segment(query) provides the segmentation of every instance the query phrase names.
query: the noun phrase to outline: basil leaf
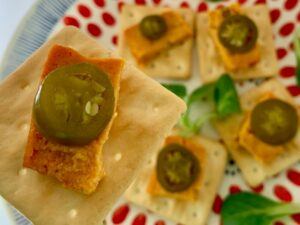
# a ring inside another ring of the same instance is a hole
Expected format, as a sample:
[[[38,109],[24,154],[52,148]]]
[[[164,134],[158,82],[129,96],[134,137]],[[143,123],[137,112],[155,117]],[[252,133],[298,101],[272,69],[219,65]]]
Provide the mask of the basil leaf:
[[[207,99],[208,98],[211,96],[215,88],[215,83],[207,83],[209,84],[205,84],[200,87],[199,87],[192,92],[189,97],[187,101],[187,104],[190,105],[194,103],[195,102]]]
[[[214,95],[216,106],[216,110],[219,118],[223,118],[232,114],[241,112],[241,109],[239,99],[234,83],[232,79],[228,74],[223,74],[218,80],[216,84]]]
[[[294,43],[294,48],[296,60],[296,77],[297,85],[300,86],[300,27],[296,32],[293,43]]]
[[[215,83],[207,83],[209,84],[202,85],[202,86],[195,89],[189,96],[187,100],[187,110],[185,114],[183,115],[182,122],[184,126],[188,127],[193,130],[197,129],[193,124],[192,120],[191,120],[190,116],[192,109],[193,105],[196,103],[204,103],[205,100],[210,100],[215,88]],[[209,118],[210,117],[206,115],[202,115],[196,120],[198,121],[202,119],[200,118],[207,117],[207,119],[205,120],[204,118],[203,123],[208,120]],[[198,127],[201,125],[199,124],[197,127]]]
[[[229,195],[224,202],[222,208],[221,216],[224,225],[271,225],[274,219],[276,219],[292,214],[300,212],[300,204],[294,204],[280,203],[254,193],[242,192],[237,194]]]
[[[163,86],[167,89],[172,92],[176,95],[181,98],[185,98],[187,94],[187,90],[185,86],[180,84],[162,84],[162,86]]]

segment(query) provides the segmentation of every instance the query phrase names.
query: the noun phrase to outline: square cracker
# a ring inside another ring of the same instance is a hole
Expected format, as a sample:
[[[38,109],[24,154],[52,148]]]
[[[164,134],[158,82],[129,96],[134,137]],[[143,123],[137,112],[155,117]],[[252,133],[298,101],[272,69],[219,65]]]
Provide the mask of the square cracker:
[[[246,112],[251,110],[259,100],[262,97],[267,93],[271,93],[276,97],[285,101],[295,104],[294,100],[283,85],[277,79],[272,79],[267,81],[260,86],[252,89],[245,93],[240,97],[241,105],[243,110],[242,114],[232,116],[224,120],[215,122],[215,126],[227,146],[229,151],[239,166],[245,179],[250,186],[254,187],[259,185],[265,180],[290,166],[300,160],[300,126],[296,136],[293,141],[285,145],[284,144],[285,151],[274,159],[271,163],[263,164],[254,159],[253,155],[239,145],[237,137],[241,126],[244,120]]]
[[[278,67],[274,41],[273,38],[272,26],[270,20],[268,7],[264,5],[257,5],[255,6],[247,7],[242,9],[246,15],[250,17],[256,24],[258,28],[258,43],[261,49],[261,60],[257,64],[250,68],[244,69],[240,69],[234,72],[230,72],[232,77],[237,80],[266,77],[270,77],[276,75],[278,71]],[[203,82],[211,82],[217,80],[221,74],[225,73],[226,69],[219,54],[209,33],[209,17],[208,13],[199,13],[196,18],[196,28],[197,36],[196,34],[197,49],[200,61],[200,75]]]
[[[103,159],[106,176],[99,184],[96,192],[88,196],[63,188],[61,184],[52,178],[28,169],[22,169],[22,162],[28,131],[33,100],[39,83],[39,78],[46,58],[50,48],[55,44],[71,47],[86,57],[95,57],[99,58],[113,56],[111,52],[104,49],[94,40],[88,37],[77,29],[68,26],[46,43],[0,85],[0,150],[3,156],[0,162],[0,194],[32,221],[35,225],[95,225],[100,223],[116,201],[129,185],[139,170],[143,166],[154,150],[158,148],[170,131],[185,108],[184,102],[131,65],[126,63],[121,74],[121,82],[118,106],[118,114],[111,129],[109,137],[103,148]],[[120,154],[122,158],[118,161]]]
[[[157,7],[153,7],[130,5],[124,5],[120,17],[120,37],[118,49],[120,55],[133,64],[137,66],[144,72],[148,75],[152,77],[170,78],[183,79],[188,78],[191,74],[192,56],[192,52],[193,38],[190,38],[181,44],[173,47],[167,51],[158,56],[146,65],[144,66],[138,66],[135,59],[131,53],[129,48],[125,41],[124,34],[124,30],[138,23],[146,16],[152,14],[158,14],[175,9]],[[191,10],[187,9],[177,9],[176,12],[180,13],[191,27],[194,31],[194,14]]]
[[[145,207],[178,223],[181,223],[187,225],[205,225],[210,214],[214,199],[222,180],[227,160],[227,153],[224,147],[220,144],[214,141],[197,136],[191,139],[204,147],[207,157],[207,162],[205,165],[203,177],[203,186],[201,186],[197,200],[188,202],[172,199],[160,197],[152,197],[147,191],[148,182],[156,162],[157,155],[153,155],[152,159],[142,171],[137,179],[126,192],[125,196],[128,200]]]

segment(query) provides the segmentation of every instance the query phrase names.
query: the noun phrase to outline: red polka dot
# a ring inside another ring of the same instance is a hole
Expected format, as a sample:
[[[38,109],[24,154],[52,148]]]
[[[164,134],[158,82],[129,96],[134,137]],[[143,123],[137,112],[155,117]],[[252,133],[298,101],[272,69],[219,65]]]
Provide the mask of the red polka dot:
[[[139,5],[145,5],[146,3],[146,1],[144,0],[135,0],[135,3]]]
[[[82,4],[78,5],[78,10],[81,15],[86,18],[89,18],[91,15],[91,10],[86,6]]]
[[[291,77],[295,75],[296,70],[294,66],[287,66],[283,67],[280,71],[280,75],[285,78],[287,78]]]
[[[189,2],[182,2],[180,5],[181,8],[189,8],[190,7],[188,3]]]
[[[87,27],[88,30],[91,35],[95,37],[99,37],[100,36],[102,32],[99,26],[93,23],[89,23]]]
[[[222,207],[223,201],[222,199],[218,194],[215,198],[213,206],[213,210],[216,214],[220,214]]]
[[[153,3],[156,4],[160,4],[161,0],[153,0]]]
[[[73,17],[69,16],[65,16],[63,20],[65,25],[72,26],[76,26],[74,27],[80,28],[80,25],[77,19]]]
[[[103,20],[107,25],[111,26],[115,24],[116,22],[115,18],[109,13],[108,12],[104,12],[102,15]]]
[[[266,4],[266,0],[258,0],[254,3],[257,4]]]
[[[300,224],[300,214],[295,214],[291,216],[294,221],[298,224]]]
[[[282,201],[287,202],[291,202],[292,200],[292,196],[290,192],[289,193],[288,189],[281,185],[276,185],[274,188],[274,192],[275,196],[281,200]]]
[[[284,58],[287,54],[287,53],[286,49],[282,48],[278,48],[276,51],[277,55],[277,58],[280,60]]]
[[[239,4],[243,4],[246,3],[247,0],[238,0]]]
[[[127,205],[122,205],[118,208],[117,208],[113,214],[112,218],[112,222],[115,224],[119,224],[123,222],[126,218],[130,210],[129,206]]]
[[[165,225],[165,222],[161,220],[157,221],[156,220],[155,225]]]
[[[115,45],[119,44],[118,43],[118,36],[114,35],[112,38],[112,43]]]
[[[295,8],[296,4],[297,6],[298,0],[286,0],[284,7],[285,5],[285,9],[290,10],[294,8]]]
[[[288,23],[287,23],[280,28],[280,31],[279,31],[282,36],[287,36],[291,34],[294,30],[295,26],[294,23],[290,22]]]
[[[300,11],[297,16],[297,19],[300,23]]]
[[[262,184],[256,187],[253,187],[251,188],[254,192],[259,193],[261,193],[263,191],[264,187],[264,185]]]
[[[97,6],[102,7],[106,6],[105,5],[105,0],[94,0],[94,2]]]
[[[298,186],[300,186],[300,172],[293,169],[289,169],[291,170],[288,170],[287,175],[288,179],[294,184]]]
[[[279,19],[281,13],[279,9],[274,9],[270,11],[271,22],[274,23]]]
[[[146,224],[146,220],[147,220],[145,215],[143,214],[138,214],[135,218],[132,223],[132,225],[144,225]]]
[[[208,10],[208,7],[206,3],[204,2],[203,2],[199,4],[198,8],[198,12],[204,12]]]
[[[300,87],[299,87],[295,85],[290,85],[292,86],[288,86],[287,88],[291,95],[295,97],[296,96],[300,95]]]
[[[232,194],[236,194],[241,192],[241,190],[239,186],[237,185],[231,185],[229,189],[229,192]]]
[[[273,224],[276,225],[286,225],[284,223],[280,221],[277,221]]]
[[[124,5],[124,2],[118,2],[118,10],[121,12]]]

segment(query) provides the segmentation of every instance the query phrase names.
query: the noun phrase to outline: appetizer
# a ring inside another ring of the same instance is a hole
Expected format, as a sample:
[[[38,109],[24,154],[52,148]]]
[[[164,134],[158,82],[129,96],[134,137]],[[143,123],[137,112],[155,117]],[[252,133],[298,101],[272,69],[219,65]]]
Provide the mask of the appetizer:
[[[119,92],[120,76],[124,63],[122,59],[107,58],[97,59],[84,57],[73,49],[55,44],[51,49],[41,75],[41,83],[37,92],[33,106],[33,116],[30,128],[27,145],[24,158],[24,166],[36,170],[41,173],[53,176],[63,183],[65,187],[71,188],[87,194],[94,192],[99,182],[104,176],[104,171],[102,157],[102,148],[109,136],[110,129],[114,119]]]
[[[189,78],[191,71],[191,58],[193,38],[193,23],[194,17],[192,11],[187,9],[173,10],[175,9],[142,6],[124,5],[121,14],[121,26],[119,46],[119,53],[127,60],[137,66],[149,76],[159,77],[180,78]]]
[[[206,224],[217,191],[221,182],[224,172],[227,160],[227,156],[225,148],[220,144],[214,141],[198,136],[193,136],[186,138],[173,134],[175,135],[167,137],[164,144],[142,172],[138,178],[127,191],[125,195],[129,200],[137,204],[141,205],[178,223],[196,225],[202,225]]]
[[[101,223],[110,209],[129,185],[150,156],[161,144],[185,109],[185,103],[131,65],[124,62],[102,47],[95,41],[75,28],[67,27],[49,40],[20,67],[0,84],[0,149],[3,155],[0,165],[0,194],[36,225],[59,225],[63,224],[76,225]],[[77,98],[83,90],[83,100],[86,104],[76,104]],[[82,124],[74,127],[74,118]],[[63,126],[66,122],[70,122],[68,130]],[[35,170],[22,167],[25,152],[24,165]],[[43,98],[50,95],[54,98]],[[107,114],[102,114],[103,108]],[[95,121],[90,128],[91,121]],[[55,132],[58,128],[62,132]]]
[[[223,72],[230,72],[232,77],[238,80],[254,78],[269,77],[277,74],[278,68],[276,54],[268,8],[264,5],[260,5],[249,7],[241,7],[237,4],[232,5],[206,13],[197,14],[197,47],[200,60],[200,71],[202,82],[210,82],[216,80]]]
[[[250,186],[254,187],[259,185],[266,179],[280,172],[300,159],[300,152],[299,111],[292,97],[281,83],[275,79],[272,79],[244,93],[240,98],[243,113],[231,116],[225,119],[216,121],[215,125],[217,129],[233,157],[239,166],[246,180]]]

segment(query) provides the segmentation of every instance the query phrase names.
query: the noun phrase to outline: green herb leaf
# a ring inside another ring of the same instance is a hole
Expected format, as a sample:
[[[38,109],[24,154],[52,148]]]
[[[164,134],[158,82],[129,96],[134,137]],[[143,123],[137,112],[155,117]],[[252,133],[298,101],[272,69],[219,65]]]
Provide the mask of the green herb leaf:
[[[232,79],[228,74],[223,74],[219,79],[216,84],[215,93],[214,91],[214,96],[216,104],[216,110],[219,117],[219,118],[223,118],[232,114],[241,112],[241,109],[239,99],[234,83]]]
[[[273,220],[292,214],[300,212],[300,205],[296,204],[279,203],[265,197],[261,196],[257,194],[246,192],[240,192],[242,193],[235,194],[228,196],[223,204],[222,209],[221,215],[222,219],[224,225],[271,225]]]
[[[163,86],[167,89],[172,92],[176,95],[181,98],[185,98],[187,94],[187,90],[185,86],[180,84],[162,84],[162,86]]]
[[[293,43],[294,44],[294,48],[296,59],[296,77],[297,85],[300,86],[300,27],[296,32]]]

